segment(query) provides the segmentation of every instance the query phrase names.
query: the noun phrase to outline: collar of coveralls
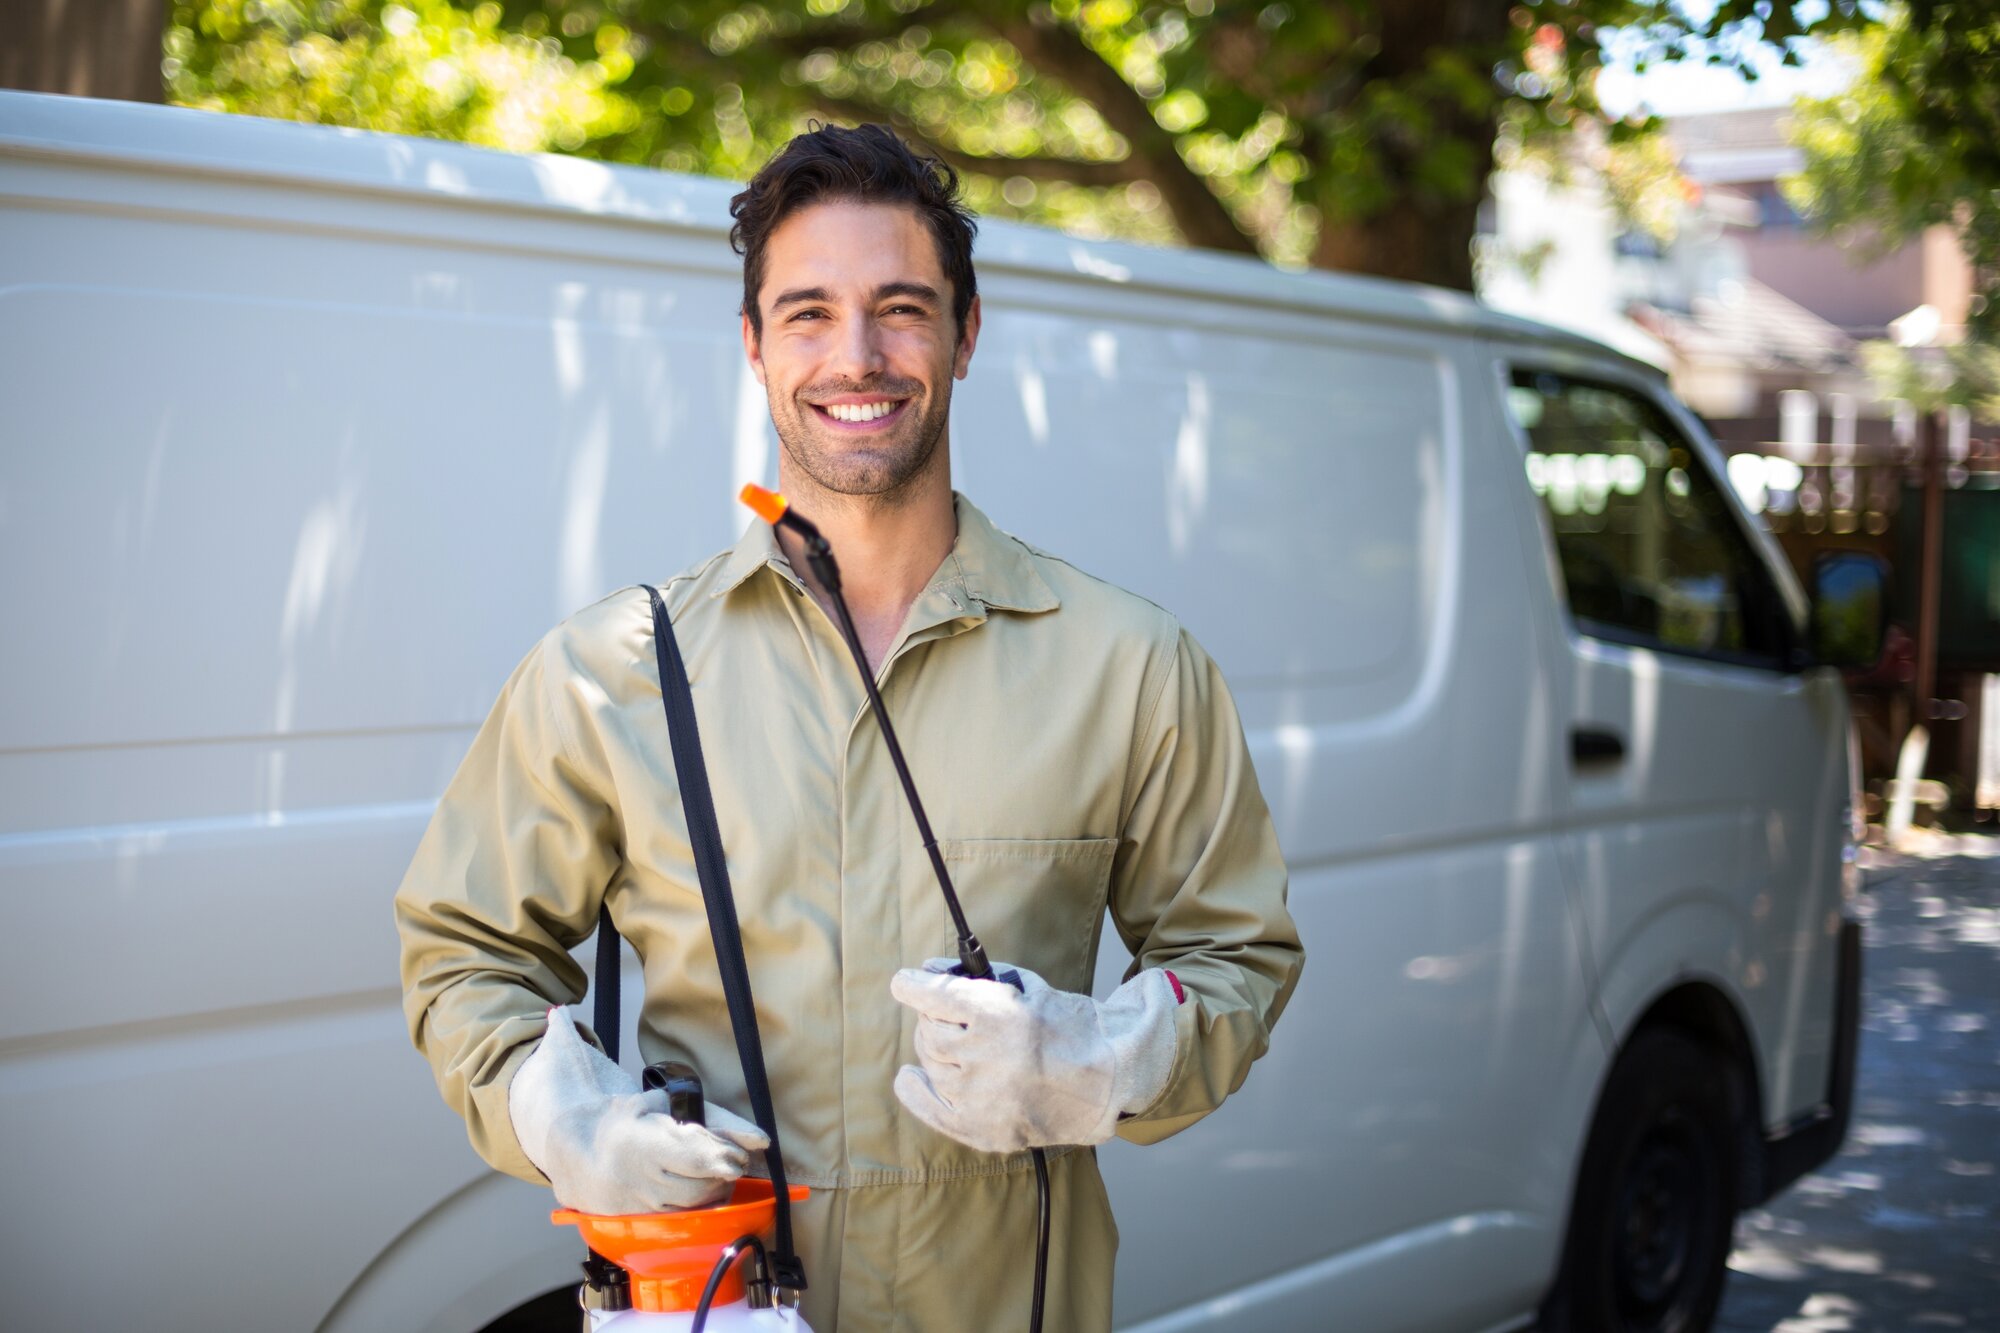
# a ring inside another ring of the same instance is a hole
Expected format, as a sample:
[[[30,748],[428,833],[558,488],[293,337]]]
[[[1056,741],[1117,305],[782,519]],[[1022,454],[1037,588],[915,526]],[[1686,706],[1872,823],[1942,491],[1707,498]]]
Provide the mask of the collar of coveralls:
[[[1035,567],[1035,554],[1019,540],[999,530],[963,493],[953,490],[958,532],[951,550],[920,596],[938,592],[958,603],[968,601],[983,610],[996,609],[1033,613],[1056,609],[1061,602]],[[778,543],[773,526],[759,518],[752,518],[727,557],[714,598],[728,594],[764,567],[797,584],[799,578]]]

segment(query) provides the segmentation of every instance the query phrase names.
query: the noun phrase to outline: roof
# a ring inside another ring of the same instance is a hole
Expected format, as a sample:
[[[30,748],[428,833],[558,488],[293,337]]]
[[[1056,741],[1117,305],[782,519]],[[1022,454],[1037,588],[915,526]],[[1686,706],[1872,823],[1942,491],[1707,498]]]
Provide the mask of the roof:
[[[1748,370],[1799,370],[1821,375],[1853,367],[1856,343],[1837,326],[1758,281],[1747,279],[1727,284],[1715,295],[1694,297],[1687,312],[1636,302],[1629,312],[1633,319],[1688,360],[1732,363]]]
[[[1686,150],[1705,149],[1755,149],[1787,146],[1784,123],[1790,109],[1782,105],[1680,115],[1666,118],[1667,131],[1677,145]]]
[[[0,90],[0,159],[28,157],[124,164],[158,171],[412,197],[449,205],[482,205],[725,235],[736,182],[545,153],[519,154],[438,140],[237,115],[199,109]],[[1388,323],[1451,327],[1499,338],[1561,345],[1615,358],[1651,375],[1658,369],[1571,332],[1493,310],[1463,293],[1414,283],[1321,271],[1288,271],[1248,256],[1080,239],[1053,230],[998,220],[981,222],[978,261],[981,274],[1009,272],[1113,283],[1130,289],[1199,295],[1274,308],[1336,313]]]
[[[1803,154],[1787,137],[1789,107],[1767,107],[1680,116],[1667,119],[1666,134],[1680,151],[1680,169],[1689,179],[1705,184],[1762,182],[1798,170]]]

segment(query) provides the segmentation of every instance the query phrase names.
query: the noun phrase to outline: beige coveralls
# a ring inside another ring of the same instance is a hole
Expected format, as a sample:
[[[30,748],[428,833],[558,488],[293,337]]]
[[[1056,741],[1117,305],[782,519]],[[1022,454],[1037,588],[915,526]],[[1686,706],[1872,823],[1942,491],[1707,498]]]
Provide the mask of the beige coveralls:
[[[1174,1068],[1162,1096],[1117,1131],[1135,1143],[1155,1142],[1200,1119],[1240,1085],[1295,985],[1304,958],[1286,903],[1287,876],[1230,695],[1213,663],[1167,612],[1002,533],[960,495],[955,547],[914,602],[878,680],[970,922],[994,961],[1027,965],[1060,989],[1089,991],[1105,907],[1139,967],[1169,967],[1184,985]],[[735,896],[789,1177],[813,1190],[794,1218],[809,1283],[801,1311],[817,1333],[1026,1329],[1034,1248],[1036,1187],[1028,1154],[984,1154],[937,1134],[904,1110],[890,1087],[899,1064],[912,1063],[914,1015],[890,997],[891,973],[955,951],[955,935],[852,661],[836,627],[793,573],[766,523],[752,520],[738,544],[662,585],[689,674]],[[643,963],[646,993],[637,1036],[643,1059],[691,1062],[714,1102],[750,1115],[670,759],[646,593],[632,586],[576,613],[550,631],[516,667],[442,799],[396,896],[407,1023],[478,1152],[499,1171],[546,1184],[518,1146],[507,1112],[508,1080],[544,1030],[546,1005],[580,1001],[587,977],[567,952],[594,931],[600,898]],[[1117,1233],[1092,1149],[1054,1148],[1048,1329],[1068,1333],[1108,1330]]]

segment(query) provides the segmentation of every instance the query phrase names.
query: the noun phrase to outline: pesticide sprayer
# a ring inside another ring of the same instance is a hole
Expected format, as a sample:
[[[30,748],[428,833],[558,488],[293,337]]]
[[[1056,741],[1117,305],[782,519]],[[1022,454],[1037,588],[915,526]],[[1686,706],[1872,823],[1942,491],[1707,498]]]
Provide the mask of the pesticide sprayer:
[[[591,1333],[810,1333],[795,1311],[773,1300],[764,1235],[777,1223],[784,1243],[789,1224],[778,1219],[783,1172],[773,1124],[763,1125],[774,1141],[768,1155],[774,1181],[738,1180],[727,1203],[672,1213],[597,1216],[563,1209],[552,1215],[557,1224],[577,1226],[592,1249],[586,1299]],[[753,484],[744,487],[740,498],[768,523],[789,528],[803,540],[809,568],[832,602],[839,629],[856,665],[956,931],[959,960],[954,975],[1024,988],[1018,972],[995,970],[967,922],[841,590],[840,574],[829,544],[816,526],[792,510],[784,497]],[[1044,1150],[1031,1150],[1038,1184],[1038,1225],[1030,1333],[1041,1333],[1051,1222],[1050,1180]],[[685,1064],[648,1066],[645,1085],[669,1090],[671,1114],[684,1121],[702,1119],[700,1083]],[[674,721],[675,691],[668,679],[684,680],[657,592],[653,609],[671,725]],[[675,731],[677,767],[685,756],[700,767],[690,702],[682,701],[686,719]],[[618,985],[600,953],[599,987]],[[789,1199],[802,1200],[809,1193],[802,1187],[788,1189]],[[749,1278],[741,1272],[746,1255],[752,1260]],[[731,907],[726,935],[736,933]],[[711,925],[717,924],[715,903],[710,901]],[[607,915],[599,931],[611,931]],[[600,1304],[588,1303],[594,1289]]]

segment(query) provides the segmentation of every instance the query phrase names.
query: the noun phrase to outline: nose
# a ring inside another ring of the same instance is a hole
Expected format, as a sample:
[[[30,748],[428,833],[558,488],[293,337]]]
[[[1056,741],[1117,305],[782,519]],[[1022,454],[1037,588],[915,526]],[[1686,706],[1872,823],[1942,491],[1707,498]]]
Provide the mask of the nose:
[[[881,331],[877,321],[865,314],[860,314],[843,321],[831,355],[829,370],[851,380],[861,381],[880,375],[887,367]]]

